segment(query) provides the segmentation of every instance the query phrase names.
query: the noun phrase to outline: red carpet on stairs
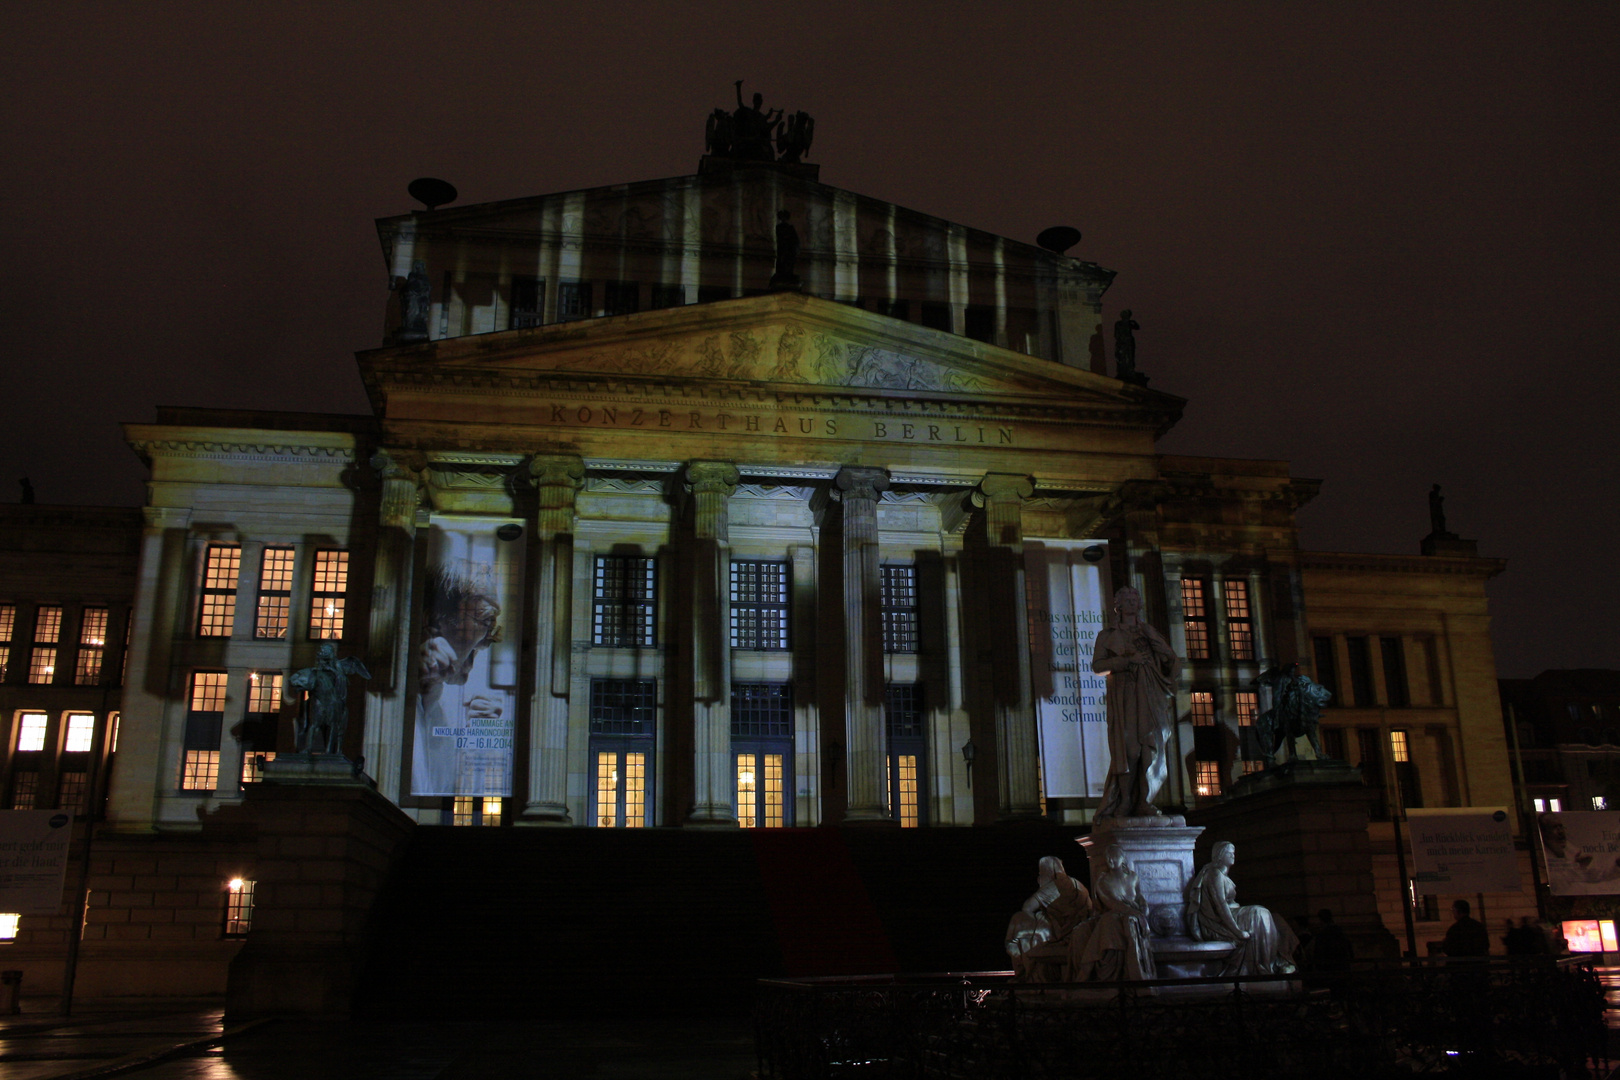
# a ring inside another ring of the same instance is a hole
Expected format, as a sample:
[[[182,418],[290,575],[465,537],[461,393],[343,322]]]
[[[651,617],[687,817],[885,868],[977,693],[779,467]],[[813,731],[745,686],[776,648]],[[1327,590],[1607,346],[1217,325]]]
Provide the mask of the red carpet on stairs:
[[[840,833],[834,829],[752,829],[755,854],[781,952],[784,973],[791,976],[884,973],[899,969],[896,953]]]

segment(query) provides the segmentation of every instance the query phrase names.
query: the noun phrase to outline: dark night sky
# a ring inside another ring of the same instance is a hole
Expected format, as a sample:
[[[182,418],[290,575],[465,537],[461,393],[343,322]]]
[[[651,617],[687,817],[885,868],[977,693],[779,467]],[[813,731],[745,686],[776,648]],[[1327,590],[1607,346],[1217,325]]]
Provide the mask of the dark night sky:
[[[1289,459],[1296,474],[1328,481],[1301,518],[1309,548],[1414,553],[1428,526],[1426,489],[1444,484],[1451,527],[1510,565],[1490,587],[1501,674],[1522,677],[1550,667],[1620,667],[1617,482],[1616,263],[1620,256],[1620,6],[1592,4],[592,3],[57,3],[0,9],[0,135],[4,138],[0,483],[31,475],[43,502],[137,504],[144,473],[115,426],[169,404],[365,412],[351,352],[380,344],[386,284],[372,219],[413,209],[403,185],[419,174],[446,177],[470,203],[693,172],[708,110],[730,103],[732,79],[818,119],[814,159],[827,182],[1018,239],[1065,222],[1086,232],[1075,254],[1119,271],[1104,317],[1135,309],[1141,368],[1190,404],[1164,451]]]

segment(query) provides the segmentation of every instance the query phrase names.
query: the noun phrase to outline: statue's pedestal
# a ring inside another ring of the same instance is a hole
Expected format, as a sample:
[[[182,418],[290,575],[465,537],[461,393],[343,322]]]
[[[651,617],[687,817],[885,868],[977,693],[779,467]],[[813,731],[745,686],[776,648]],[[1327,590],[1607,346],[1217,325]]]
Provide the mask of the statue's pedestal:
[[[1143,895],[1149,907],[1149,924],[1153,935],[1151,946],[1160,978],[1198,977],[1218,973],[1232,946],[1226,942],[1197,942],[1185,934],[1185,889],[1194,872],[1197,841],[1204,828],[1190,825],[1178,814],[1149,817],[1107,818],[1094,822],[1091,834],[1078,840],[1087,853],[1092,882],[1107,871],[1106,850],[1117,843],[1138,876]]]
[[[356,764],[338,754],[306,753],[281,754],[264,762],[261,771],[261,782],[269,784],[290,785],[308,785],[375,788],[375,781],[365,775]]]

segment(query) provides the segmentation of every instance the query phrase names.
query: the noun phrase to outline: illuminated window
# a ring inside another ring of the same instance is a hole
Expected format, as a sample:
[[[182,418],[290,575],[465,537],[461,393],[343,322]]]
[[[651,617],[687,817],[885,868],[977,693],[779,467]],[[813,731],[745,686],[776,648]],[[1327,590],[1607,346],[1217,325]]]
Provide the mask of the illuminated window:
[[[17,938],[20,927],[20,915],[13,913],[0,913],[0,943],[13,943]]]
[[[1190,695],[1190,714],[1193,727],[1214,727],[1216,723],[1213,692],[1205,691],[1192,691]]]
[[[274,760],[277,752],[268,750],[248,750],[243,752],[242,784],[262,782],[264,763]]]
[[[730,643],[733,648],[760,650],[784,650],[789,647],[788,630],[789,565],[785,562],[751,561],[736,560],[730,563]]]
[[[1181,585],[1187,660],[1206,660],[1210,658],[1210,613],[1207,601],[1207,589],[1204,581],[1196,578],[1183,578]]]
[[[278,671],[251,671],[248,678],[248,701],[239,741],[243,751],[242,784],[260,782],[263,772],[262,763],[274,759],[282,700],[283,674]]]
[[[16,616],[16,606],[11,604],[0,604],[0,683],[6,680],[10,662],[11,646],[15,634]]]
[[[91,751],[93,743],[94,714],[79,712],[66,715],[67,729],[64,744],[64,751],[68,753],[83,753]]]
[[[109,727],[110,731],[109,744],[109,753],[115,753],[118,748],[118,738],[121,716],[121,712],[114,711],[109,714]]]
[[[62,624],[63,608],[59,606],[42,606],[37,609],[34,642],[55,644],[59,641]]]
[[[255,637],[261,639],[281,639],[287,636],[295,557],[295,549],[290,547],[265,547],[262,552],[255,620]]]
[[[219,750],[188,750],[184,752],[180,789],[186,791],[213,791],[217,785],[219,756]]]
[[[731,727],[736,775],[736,808],[739,824],[745,827],[780,827],[791,822],[791,809],[784,801],[793,749],[793,720],[791,686],[784,683],[733,683],[731,702]]]
[[[234,878],[227,882],[223,932],[225,937],[246,937],[251,928],[256,881],[240,878]]]
[[[880,599],[883,633],[884,651],[890,653],[916,653],[918,643],[918,593],[915,567],[907,565],[889,565],[881,567],[881,581]]]
[[[198,635],[205,637],[230,637],[233,629],[240,564],[240,547],[235,545],[210,545],[206,551],[199,618]]]
[[[1196,794],[1200,796],[1215,796],[1221,794],[1221,773],[1219,763],[1214,761],[1197,761],[1196,766],[1195,782],[1196,788]]]
[[[654,740],[656,709],[656,681],[593,679],[591,684],[589,753],[595,765],[595,784],[593,806],[594,825],[601,827],[640,827],[648,824],[646,817],[649,795],[646,765]]]
[[[1410,761],[1408,734],[1405,730],[1391,730],[1390,735],[1390,743],[1393,760],[1398,763],[1405,763]]]
[[[558,283],[557,320],[562,321],[589,318],[593,316],[591,283],[587,282],[574,281]]]
[[[34,642],[30,663],[29,682],[36,685],[51,684],[55,679],[57,651],[56,644],[60,639],[63,611],[61,606],[42,606],[37,609],[35,625]]]
[[[40,751],[44,749],[47,725],[47,714],[43,712],[23,712],[19,716],[17,750],[21,752]]]
[[[1263,761],[1254,759],[1247,759],[1242,762],[1242,771],[1244,775],[1260,772],[1264,770],[1265,766]]]
[[[75,685],[96,685],[101,678],[109,620],[109,609],[88,607],[83,609],[80,628],[80,638],[75,671]]]
[[[1250,727],[1254,724],[1258,711],[1257,694],[1253,691],[1236,691],[1234,695],[1234,705],[1240,727]]]
[[[916,828],[919,824],[918,758],[913,754],[900,754],[895,756],[895,785],[898,816],[902,827]]]
[[[318,550],[315,555],[310,614],[310,640],[335,640],[343,637],[349,554],[347,550]]]
[[[918,827],[923,821],[923,763],[926,753],[926,716],[922,686],[918,684],[888,684],[885,688],[884,717],[888,756],[889,814],[904,827]]]
[[[250,674],[249,683],[249,711],[255,713],[279,713],[282,706],[282,673],[277,671],[255,671]]]
[[[1397,729],[1390,732],[1391,756],[1395,764],[1396,779],[1399,786],[1403,805],[1408,808],[1419,808],[1423,806],[1422,790],[1416,764],[1411,758],[1408,731]]]
[[[458,827],[471,826],[498,826],[502,821],[503,799],[498,796],[457,796],[453,798],[451,824]]]
[[[1231,660],[1251,660],[1255,658],[1253,623],[1247,582],[1239,579],[1229,579],[1222,582],[1223,596],[1227,619],[1228,640]]]
[[[227,684],[227,673],[200,671],[193,673],[189,710],[185,727],[180,787],[184,791],[212,791],[217,786],[219,759]]]
[[[1562,808],[1560,798],[1535,798],[1533,801],[1535,808],[1538,813],[1545,812],[1561,812]]]
[[[740,753],[735,756],[737,790],[736,799],[738,822],[744,828],[776,828],[784,826],[783,754]]]
[[[650,647],[655,644],[654,619],[656,596],[656,561],[651,558],[628,556],[599,556],[595,559],[592,644],[613,647]]]
[[[645,825],[645,753],[598,752],[597,757],[597,827],[641,827]]]

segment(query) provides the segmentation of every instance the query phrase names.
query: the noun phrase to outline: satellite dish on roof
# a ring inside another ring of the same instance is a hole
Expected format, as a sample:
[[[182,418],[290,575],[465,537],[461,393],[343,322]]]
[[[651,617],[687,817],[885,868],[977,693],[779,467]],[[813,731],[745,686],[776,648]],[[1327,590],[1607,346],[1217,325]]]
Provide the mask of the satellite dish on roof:
[[[1039,246],[1060,255],[1078,243],[1082,237],[1081,231],[1070,226],[1055,226],[1043,230],[1035,240]]]
[[[410,196],[425,205],[428,210],[433,210],[440,206],[454,201],[458,194],[456,188],[448,182],[437,178],[423,177],[414,180],[408,185],[407,190]]]

